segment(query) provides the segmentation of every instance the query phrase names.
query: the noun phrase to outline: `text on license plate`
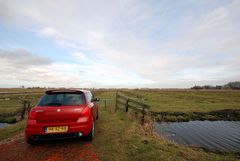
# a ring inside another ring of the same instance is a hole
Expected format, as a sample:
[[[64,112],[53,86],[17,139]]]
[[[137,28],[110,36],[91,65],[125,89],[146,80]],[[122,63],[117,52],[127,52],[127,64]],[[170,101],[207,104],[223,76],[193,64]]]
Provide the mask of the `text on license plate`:
[[[46,127],[45,130],[46,133],[50,133],[63,132],[67,132],[68,130],[68,126],[57,126],[55,127]]]

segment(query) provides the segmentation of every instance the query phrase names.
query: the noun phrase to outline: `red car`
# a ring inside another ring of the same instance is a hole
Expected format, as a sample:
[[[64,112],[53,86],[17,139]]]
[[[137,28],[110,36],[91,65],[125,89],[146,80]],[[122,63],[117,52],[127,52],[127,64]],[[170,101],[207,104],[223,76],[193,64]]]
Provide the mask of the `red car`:
[[[32,144],[39,140],[46,140],[59,139],[74,138],[83,137],[87,140],[91,141],[94,136],[94,130],[95,120],[98,119],[98,108],[96,103],[99,99],[94,98],[91,92],[87,90],[66,89],[62,90],[52,90],[46,91],[45,95],[40,100],[36,107],[32,108],[29,114],[26,127],[25,132],[26,139],[29,144]]]

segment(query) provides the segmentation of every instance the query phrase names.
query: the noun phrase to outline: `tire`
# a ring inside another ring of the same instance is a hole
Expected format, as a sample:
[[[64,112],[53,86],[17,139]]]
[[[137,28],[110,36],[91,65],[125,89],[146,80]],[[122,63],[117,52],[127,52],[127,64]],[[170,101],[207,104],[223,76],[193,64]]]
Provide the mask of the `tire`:
[[[99,113],[97,109],[97,115],[96,119],[97,121],[99,117]]]
[[[30,138],[28,138],[27,141],[28,144],[31,145],[35,145],[36,143],[36,141],[35,141]]]
[[[93,120],[93,122],[92,129],[90,133],[86,136],[84,138],[85,141],[92,141],[94,137],[95,129],[95,124]]]

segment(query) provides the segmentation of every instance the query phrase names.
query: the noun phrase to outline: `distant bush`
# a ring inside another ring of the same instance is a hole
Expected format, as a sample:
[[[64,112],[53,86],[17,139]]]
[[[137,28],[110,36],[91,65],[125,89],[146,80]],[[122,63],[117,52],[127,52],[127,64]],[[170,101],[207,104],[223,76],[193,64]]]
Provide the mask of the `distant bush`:
[[[191,87],[191,89],[203,89],[203,87],[195,85],[196,86]]]
[[[222,86],[217,85],[217,86],[206,85],[202,86],[194,85],[196,86],[191,87],[191,89],[222,89]]]
[[[223,86],[223,88],[228,89],[240,89],[240,81],[236,81],[234,82],[230,82]]]
[[[214,86],[208,85],[204,85],[202,86],[196,85],[190,88],[193,89],[240,89],[240,81],[236,81],[234,82],[230,82],[222,86],[218,85]]]

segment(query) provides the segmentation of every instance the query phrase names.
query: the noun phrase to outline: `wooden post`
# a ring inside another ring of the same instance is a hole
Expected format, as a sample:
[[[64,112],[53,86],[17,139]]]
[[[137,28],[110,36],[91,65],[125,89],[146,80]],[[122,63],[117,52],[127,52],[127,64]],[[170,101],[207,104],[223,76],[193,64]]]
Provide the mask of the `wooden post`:
[[[117,106],[118,96],[118,92],[116,92],[116,96],[115,109],[115,113],[117,110]]]
[[[23,102],[23,105],[21,113],[21,120],[25,119],[24,118],[26,108],[27,102],[25,99]]]
[[[126,110],[127,113],[128,111],[128,106],[129,98],[127,98],[125,106]]]
[[[31,108],[31,102],[29,100],[27,103],[27,112],[29,115]]]
[[[106,110],[106,99],[104,100],[105,106],[105,112]]]
[[[145,109],[146,105],[144,105],[143,107],[142,114],[142,118],[141,123],[143,126],[144,122],[145,114]]]

